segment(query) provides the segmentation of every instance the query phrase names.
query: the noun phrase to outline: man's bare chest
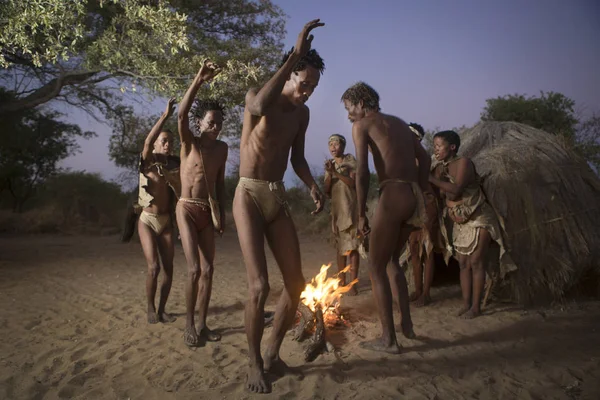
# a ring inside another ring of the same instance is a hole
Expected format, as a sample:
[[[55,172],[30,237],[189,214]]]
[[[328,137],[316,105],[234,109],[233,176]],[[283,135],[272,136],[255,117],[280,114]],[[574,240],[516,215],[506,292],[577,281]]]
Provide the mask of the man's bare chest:
[[[195,170],[201,172],[206,170],[209,173],[217,170],[221,162],[222,156],[221,152],[216,149],[205,149],[194,146],[186,157],[182,161],[182,170],[187,171]]]
[[[257,126],[260,136],[263,136],[266,140],[278,139],[283,142],[291,143],[300,129],[300,120],[297,114],[293,113],[286,114],[277,114],[264,117]]]

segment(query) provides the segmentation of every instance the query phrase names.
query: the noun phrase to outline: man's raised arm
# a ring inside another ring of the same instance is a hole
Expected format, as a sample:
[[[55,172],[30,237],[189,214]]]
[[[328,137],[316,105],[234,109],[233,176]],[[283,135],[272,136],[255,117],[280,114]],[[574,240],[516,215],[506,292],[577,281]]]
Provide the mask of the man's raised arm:
[[[195,77],[192,83],[186,92],[180,104],[178,115],[178,128],[181,141],[182,147],[187,152],[189,151],[189,147],[193,141],[193,135],[189,127],[189,117],[188,115],[195,97],[201,85],[205,82],[209,81],[221,71],[219,67],[209,60],[205,60],[201,68]]]
[[[142,153],[142,159],[147,160],[151,156],[154,144],[160,134],[165,123],[172,114],[173,114],[176,102],[175,98],[171,98],[168,102],[167,107],[163,114],[160,117],[149,133],[144,143],[144,147]]]

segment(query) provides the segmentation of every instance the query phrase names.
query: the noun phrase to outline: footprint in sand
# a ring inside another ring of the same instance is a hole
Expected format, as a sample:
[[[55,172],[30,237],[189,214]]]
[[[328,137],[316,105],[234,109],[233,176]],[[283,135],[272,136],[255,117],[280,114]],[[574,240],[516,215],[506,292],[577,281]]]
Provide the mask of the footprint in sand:
[[[85,355],[88,349],[88,347],[85,347],[76,351],[71,355],[70,360],[74,362],[79,360],[81,359],[83,355]]]
[[[221,347],[218,346],[213,348],[212,354],[212,358],[215,363],[218,364],[227,359],[228,357],[227,353],[222,351]]]
[[[68,381],[67,385],[69,386],[80,387],[78,388],[83,387],[87,379],[87,378],[86,374],[80,374],[76,375]]]
[[[24,324],[24,329],[29,330],[30,330],[39,325],[40,325],[41,321],[38,319],[39,320],[35,320],[31,321],[25,325]]]
[[[113,358],[117,352],[118,351],[112,350],[110,350],[105,352],[105,357],[103,357],[107,360],[109,360]]]
[[[83,360],[82,360],[75,362],[75,363],[73,367],[72,374],[76,376],[77,375],[81,373],[86,367],[87,366],[87,362]]]
[[[76,388],[72,386],[68,385],[59,390],[58,395],[59,399],[71,399],[75,396]]]

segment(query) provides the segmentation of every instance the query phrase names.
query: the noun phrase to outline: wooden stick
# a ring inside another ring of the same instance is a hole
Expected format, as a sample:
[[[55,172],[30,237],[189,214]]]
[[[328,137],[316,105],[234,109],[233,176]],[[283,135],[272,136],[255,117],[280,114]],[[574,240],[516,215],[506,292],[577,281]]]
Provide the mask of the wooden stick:
[[[312,341],[307,348],[305,352],[305,361],[310,362],[314,360],[319,355],[323,352],[326,347],[324,319],[323,316],[323,312],[320,306],[317,306],[315,313],[316,322],[315,325],[315,332]]]
[[[297,341],[301,341],[305,339],[306,335],[311,331],[314,325],[315,315],[309,307],[302,303],[299,303],[298,310],[300,314],[300,319],[299,323],[295,329],[293,339]]]

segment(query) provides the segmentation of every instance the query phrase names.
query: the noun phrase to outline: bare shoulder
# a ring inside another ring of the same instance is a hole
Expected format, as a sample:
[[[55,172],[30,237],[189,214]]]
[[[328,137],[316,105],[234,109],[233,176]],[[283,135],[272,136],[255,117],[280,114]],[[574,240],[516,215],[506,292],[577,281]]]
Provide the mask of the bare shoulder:
[[[353,122],[352,128],[353,136],[358,135],[362,137],[362,136],[367,135],[369,130],[373,124],[373,120],[368,118],[363,118],[363,119]]]
[[[463,167],[471,165],[472,163],[470,159],[466,157],[460,157],[455,161],[457,165]]]
[[[228,144],[224,141],[217,139],[215,144],[218,151],[221,152],[225,152],[225,154],[228,150]]]
[[[310,117],[310,109],[304,104],[300,106],[298,112],[301,118],[301,121],[307,123]]]
[[[462,170],[472,170],[474,169],[474,165],[470,159],[466,157],[460,157],[458,158],[449,164],[457,171]]]
[[[261,88],[253,87],[247,91],[245,98],[246,102],[253,99],[257,94]]]

